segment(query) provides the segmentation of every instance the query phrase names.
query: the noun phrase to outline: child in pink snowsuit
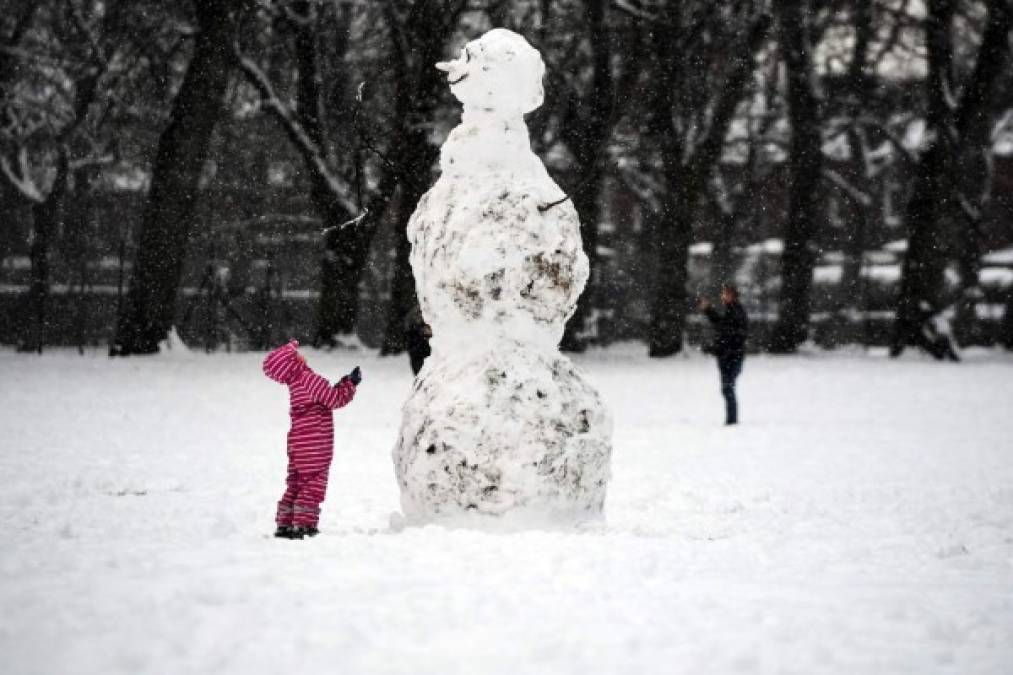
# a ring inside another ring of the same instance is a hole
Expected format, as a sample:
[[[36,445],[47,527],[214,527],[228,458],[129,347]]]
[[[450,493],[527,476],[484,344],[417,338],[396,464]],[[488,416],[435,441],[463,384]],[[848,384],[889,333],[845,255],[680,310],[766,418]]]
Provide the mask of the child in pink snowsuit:
[[[333,427],[332,410],[346,405],[352,400],[361,377],[358,366],[333,386],[324,378],[310,369],[302,355],[297,352],[298,342],[293,340],[269,353],[263,362],[264,373],[273,380],[286,385],[289,389],[291,426],[287,439],[288,464],[287,489],[278,504],[276,519],[278,529],[274,536],[286,538],[300,538],[316,535],[321,503],[325,497],[329,470],[333,455]]]

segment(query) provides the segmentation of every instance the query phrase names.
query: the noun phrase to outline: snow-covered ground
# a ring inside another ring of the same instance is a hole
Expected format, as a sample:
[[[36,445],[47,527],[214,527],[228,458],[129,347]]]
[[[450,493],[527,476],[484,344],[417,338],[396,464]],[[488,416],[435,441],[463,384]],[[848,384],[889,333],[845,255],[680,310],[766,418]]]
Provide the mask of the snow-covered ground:
[[[260,355],[171,355],[125,361],[61,351],[38,357],[0,351],[0,671],[7,673],[468,673],[1011,673],[1013,662],[1013,357],[980,351],[957,365],[857,353],[751,358],[740,381],[744,425],[723,429],[715,366],[701,356],[650,362],[639,349],[619,349],[578,359],[615,412],[615,454],[605,524],[580,531],[482,532],[431,527],[391,530],[390,514],[399,508],[390,454],[409,380],[407,363],[359,353],[309,353],[311,365],[335,378],[360,362],[366,377],[355,403],[337,413],[338,445],[320,538],[284,542],[268,537],[284,474],[285,392],[260,374]]]

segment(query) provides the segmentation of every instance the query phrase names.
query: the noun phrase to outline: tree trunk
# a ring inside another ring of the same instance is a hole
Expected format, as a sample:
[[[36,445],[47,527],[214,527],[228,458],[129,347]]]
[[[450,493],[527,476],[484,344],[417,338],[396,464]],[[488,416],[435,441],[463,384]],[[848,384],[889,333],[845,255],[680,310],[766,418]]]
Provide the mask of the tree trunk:
[[[848,76],[847,103],[850,119],[847,140],[850,151],[850,156],[846,165],[847,179],[871,195],[873,187],[867,172],[865,146],[858,119],[863,107],[869,104],[872,81],[868,73],[868,53],[874,28],[871,3],[857,2],[853,4],[855,39]],[[849,195],[852,216],[848,233],[842,251],[843,255],[841,288],[842,306],[854,310],[846,320],[851,321],[864,310],[865,288],[862,275],[869,219],[868,211],[871,206]]]
[[[649,356],[654,357],[667,357],[678,353],[682,349],[688,303],[686,284],[688,277],[688,250],[692,233],[692,218],[696,195],[677,156],[672,152],[666,152],[666,188],[655,243],[657,261],[649,337]]]
[[[805,23],[807,3],[799,0],[782,0],[775,4],[781,28],[781,52],[786,65],[788,114],[791,131],[790,154],[790,193],[782,259],[782,286],[778,320],[772,332],[768,349],[776,353],[793,353],[807,338],[810,315],[812,277],[816,259],[813,239],[818,213],[818,192],[822,159],[818,104],[812,89],[810,56]]]
[[[687,208],[692,199],[683,164],[685,139],[675,119],[675,110],[677,87],[686,64],[685,53],[675,48],[673,37],[654,30],[650,35],[655,58],[655,83],[650,94],[649,124],[657,139],[662,170],[662,194],[658,196],[659,211],[654,230],[653,253],[656,260],[652,289],[650,321],[648,333],[648,352],[651,357],[668,357],[682,350],[685,315],[688,250],[692,222]],[[665,7],[667,19],[677,31],[681,20],[678,5],[671,3]]]
[[[853,317],[864,309],[863,302],[865,294],[862,274],[868,227],[868,205],[852,197],[846,197],[851,204],[849,229],[842,251],[843,255],[841,289],[844,307],[849,307],[855,310]],[[848,130],[847,137],[852,154],[849,161],[848,179],[859,184],[864,188],[872,188],[868,181],[861,180],[864,172],[865,157],[862,139],[855,129]]]
[[[589,175],[581,175],[585,182],[580,188],[580,192],[570,196],[580,220],[580,229],[583,249],[588,258],[590,274],[584,290],[579,297],[573,316],[568,320],[559,346],[561,350],[576,353],[585,351],[587,347],[587,332],[593,329],[587,324],[597,301],[597,290],[601,273],[599,258],[597,253],[599,225],[601,217],[600,201],[605,171],[597,161],[587,169]]]
[[[365,267],[377,222],[383,214],[379,213],[352,225],[339,227],[343,221],[333,216],[324,217],[329,228],[325,236],[323,253],[321,259],[321,293],[318,305],[316,334],[313,344],[334,346],[338,341],[336,336],[353,334],[357,325],[359,305],[359,287]]]
[[[737,216],[736,210],[724,208],[728,205],[718,204],[716,210],[718,214],[718,233],[711,252],[711,267],[709,291],[715,295],[719,294],[722,286],[727,283],[734,283],[733,254],[733,242],[735,235]]]
[[[60,227],[64,214],[64,204],[69,184],[69,162],[66,150],[61,148],[57,161],[56,172],[51,190],[44,201],[33,204],[31,210],[33,221],[33,238],[30,250],[30,276],[28,298],[28,306],[31,317],[24,327],[27,333],[18,348],[22,351],[36,351],[41,354],[47,341],[48,327],[47,307],[50,293],[50,258],[53,236]]]
[[[1013,351],[1013,286],[1006,289],[1005,307],[1003,319],[1000,325],[999,336],[999,343],[1007,349]]]
[[[410,244],[406,236],[398,236],[397,246],[390,291],[390,302],[387,315],[387,321],[380,353],[384,356],[398,354],[406,350],[405,335],[405,319],[417,300],[413,274],[410,264]],[[403,194],[398,208],[399,214],[396,227],[400,230],[404,229],[411,214],[411,207],[418,201]]]
[[[950,246],[943,228],[944,216],[937,211],[949,203],[941,194],[946,183],[942,177],[946,161],[947,143],[939,135],[931,143],[918,165],[911,197],[907,209],[907,219],[911,231],[903,264],[901,286],[890,354],[898,356],[907,345],[922,345],[923,322],[938,308],[943,284],[943,272]]]
[[[952,220],[951,213],[941,212],[952,206],[951,199],[943,192],[949,184],[950,126],[950,110],[946,100],[946,91],[951,75],[952,47],[950,33],[955,4],[952,0],[929,0],[926,22],[928,53],[928,95],[927,133],[932,134],[930,145],[915,168],[916,172],[906,218],[910,233],[902,271],[902,279],[890,355],[898,356],[907,345],[923,345],[923,324],[933,311],[938,310],[943,282],[943,272],[950,247],[944,224]]]
[[[361,236],[367,231],[359,227],[340,227],[355,216],[346,210],[329,187],[326,178],[307,161],[311,185],[310,198],[326,229],[321,259],[320,294],[317,310],[317,325],[313,345],[335,346],[338,336],[351,334],[355,328],[358,310],[358,285],[368,249],[369,238]],[[323,126],[323,84],[320,72],[317,39],[317,24],[308,22],[298,27],[295,46],[298,67],[297,108],[301,123],[310,139],[323,155],[327,148]],[[293,6],[306,17],[315,17],[312,4],[300,1]]]
[[[580,182],[570,195],[579,217],[583,249],[589,261],[590,273],[587,285],[578,300],[574,314],[567,323],[560,346],[564,351],[581,352],[587,348],[588,320],[597,301],[597,288],[601,274],[598,252],[598,236],[601,214],[600,201],[605,175],[602,159],[612,132],[614,99],[614,80],[612,70],[612,50],[608,24],[608,0],[585,0],[584,7],[588,23],[590,47],[592,51],[592,82],[589,94],[575,111],[580,124],[567,125],[566,145],[576,159]]]
[[[407,223],[421,197],[429,187],[433,167],[439,158],[439,150],[431,143],[428,125],[446,84],[441,72],[432,67],[440,58],[464,8],[464,3],[455,3],[453,12],[437,3],[419,3],[414,17],[400,17],[391,2],[385,12],[389,26],[394,34],[392,68],[395,74],[396,96],[394,110],[396,129],[391,147],[396,148],[399,157],[394,170],[399,189],[396,224],[396,258],[386,325],[381,350],[382,355],[401,353],[405,348],[404,332],[405,318],[417,301],[414,280],[409,262],[410,246],[407,237]]]
[[[391,286],[391,296],[383,342],[381,348],[381,355],[399,354],[405,350],[405,318],[417,302],[415,283],[410,263],[410,244],[407,237],[407,224],[418,202],[428,187],[430,172],[438,157],[438,150],[431,145],[423,129],[411,130],[409,137],[413,139],[409,145],[408,160],[404,166],[408,180],[402,181],[400,194],[397,199],[395,228],[397,233],[396,255]]]
[[[979,282],[980,262],[982,244],[981,221],[980,214],[985,200],[971,200],[971,195],[964,191],[964,198],[968,200],[964,208],[974,213],[964,213],[962,227],[958,227],[956,232],[957,264],[960,281],[959,293],[956,299],[956,309],[953,324],[953,334],[958,345],[964,347],[983,343],[981,324],[977,319],[976,308],[983,295]],[[958,174],[962,183],[969,184],[973,181],[980,185],[988,180],[986,176],[987,168],[968,167],[965,159],[962,172]],[[980,160],[983,165],[989,160],[981,155]]]
[[[317,309],[317,324],[313,345],[335,346],[338,341],[337,336],[353,334],[357,323],[359,300],[359,286],[375,227],[370,226],[376,219],[346,227],[340,227],[357,215],[348,212],[329,186],[327,180],[306,156],[306,165],[311,181],[311,200],[326,228],[321,259],[320,294]],[[295,48],[298,76],[296,96],[300,121],[310,139],[324,156],[328,155],[323,121],[325,92],[320,68],[317,11],[315,5],[307,0],[301,0],[293,4],[293,9],[305,20],[297,26]],[[342,21],[336,33],[341,41],[334,50],[337,58],[343,57],[348,49],[347,37],[351,20],[350,6],[343,5],[338,9]],[[334,89],[344,92],[348,86],[346,73],[341,69],[339,85]],[[346,106],[345,96],[339,96],[338,103]],[[355,132],[351,129],[343,129],[348,135]]]
[[[200,180],[215,126],[225,112],[224,96],[232,63],[232,42],[235,26],[234,11],[240,0],[195,0],[199,28],[192,58],[174,103],[169,125],[161,135],[141,224],[138,249],[124,310],[119,319],[117,333],[110,351],[111,355],[148,354],[158,352],[158,343],[168,334],[174,319],[179,281],[186,250],[195,221]]]
[[[975,71],[967,90],[955,123],[959,134],[960,142],[956,155],[955,188],[960,194],[963,226],[958,228],[956,243],[958,267],[961,281],[954,328],[955,338],[960,346],[985,343],[976,312],[976,306],[983,296],[979,281],[982,240],[981,221],[982,213],[990,199],[991,185],[992,120],[990,115],[996,88],[993,83],[1009,66],[1008,39],[1013,11],[1008,0],[994,0],[989,7],[989,15]]]

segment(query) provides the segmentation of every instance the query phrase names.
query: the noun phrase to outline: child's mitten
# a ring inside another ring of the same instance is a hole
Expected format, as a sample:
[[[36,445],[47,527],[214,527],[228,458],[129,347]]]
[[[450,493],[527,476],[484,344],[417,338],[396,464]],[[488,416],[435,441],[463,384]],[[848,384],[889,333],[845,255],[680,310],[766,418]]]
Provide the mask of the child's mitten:
[[[362,379],[360,367],[356,366],[347,376],[351,381],[354,385],[358,386]]]

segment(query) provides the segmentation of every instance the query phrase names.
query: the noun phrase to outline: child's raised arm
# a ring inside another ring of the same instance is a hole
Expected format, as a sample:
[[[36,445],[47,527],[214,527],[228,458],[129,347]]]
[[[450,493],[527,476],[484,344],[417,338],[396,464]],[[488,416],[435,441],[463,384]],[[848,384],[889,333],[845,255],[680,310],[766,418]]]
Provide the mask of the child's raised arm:
[[[308,385],[310,395],[312,400],[330,409],[340,408],[348,404],[354,397],[356,389],[356,384],[362,377],[356,377],[358,366],[350,375],[346,375],[333,386],[323,377],[315,373],[311,373]]]

